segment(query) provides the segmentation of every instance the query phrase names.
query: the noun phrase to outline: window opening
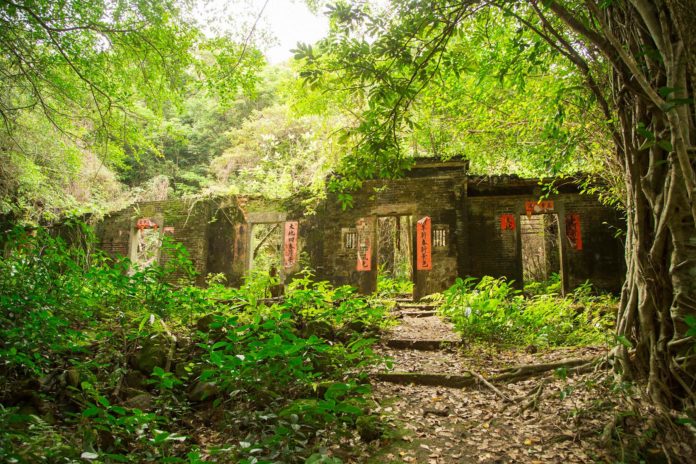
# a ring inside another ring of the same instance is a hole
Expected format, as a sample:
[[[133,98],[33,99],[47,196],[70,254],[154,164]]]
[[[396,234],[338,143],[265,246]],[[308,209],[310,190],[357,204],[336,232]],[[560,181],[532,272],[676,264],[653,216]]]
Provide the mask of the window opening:
[[[357,242],[357,231],[353,229],[344,232],[343,237],[343,243],[344,249],[351,250],[356,248]]]
[[[433,247],[438,248],[444,248],[448,246],[448,229],[443,226],[435,226],[433,229]]]

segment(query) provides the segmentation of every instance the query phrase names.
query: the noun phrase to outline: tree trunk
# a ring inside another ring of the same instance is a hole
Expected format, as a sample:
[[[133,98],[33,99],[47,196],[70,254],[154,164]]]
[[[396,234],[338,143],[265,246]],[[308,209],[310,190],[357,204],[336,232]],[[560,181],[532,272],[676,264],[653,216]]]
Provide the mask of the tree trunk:
[[[548,0],[543,3],[587,44],[586,48],[552,30],[558,49],[564,50],[586,77],[588,84],[607,114],[613,111],[617,120],[609,123],[617,146],[616,159],[608,163],[622,166],[626,196],[625,201],[627,224],[626,249],[627,272],[617,322],[617,335],[622,343],[617,349],[618,360],[617,367],[626,378],[645,382],[647,393],[654,403],[666,409],[688,410],[696,406],[696,339],[686,334],[696,321],[696,172],[694,168],[696,129],[694,117],[694,93],[696,77],[696,9],[690,0],[616,0],[612,2],[584,0],[584,7],[578,7],[577,2]],[[596,50],[611,64],[611,88],[606,94],[595,84],[606,80],[594,74],[585,63]],[[550,25],[537,0],[529,0],[547,31]]]
[[[696,212],[694,200],[694,118],[693,109],[694,69],[693,44],[685,25],[696,25],[693,7],[688,11],[680,1],[660,1],[635,0],[618,2],[603,10],[588,2],[597,22],[597,26],[607,40],[605,53],[614,66],[613,96],[619,119],[616,130],[620,132],[621,145],[617,150],[625,168],[627,229],[626,244],[627,273],[617,324],[617,333],[621,340],[630,342],[632,349],[625,345],[619,346],[619,368],[626,378],[646,381],[648,395],[657,405],[670,409],[684,410],[695,405],[696,355],[694,337],[687,336],[689,316],[696,317]]]

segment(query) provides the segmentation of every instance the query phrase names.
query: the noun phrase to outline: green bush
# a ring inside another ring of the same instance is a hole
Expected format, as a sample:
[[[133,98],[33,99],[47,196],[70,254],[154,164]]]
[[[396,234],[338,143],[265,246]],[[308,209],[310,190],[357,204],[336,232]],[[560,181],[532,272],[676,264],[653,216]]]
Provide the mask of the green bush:
[[[41,462],[88,460],[95,462],[203,462],[189,435],[196,430],[187,426],[194,408],[222,406],[225,413],[213,427],[239,438],[205,450],[230,462],[302,462],[337,434],[353,434],[356,421],[369,406],[370,388],[364,382],[368,366],[379,360],[370,348],[374,340],[366,336],[386,325],[388,309],[356,294],[355,289],[314,282],[308,271],[288,285],[287,299],[271,306],[262,304],[270,286],[277,283],[267,275],[252,274],[240,289],[225,288],[215,276],[206,288],[193,286],[194,271],[185,249],[165,239],[162,245],[163,264],[136,269],[126,258],[113,260],[90,246],[87,228],[87,246],[71,246],[42,230],[30,235],[19,229],[8,235],[5,255],[0,260],[0,374],[0,426],[2,430],[0,461]],[[146,364],[133,361],[158,339],[155,355],[169,358],[175,372],[155,363],[138,388],[125,395],[127,379]],[[22,394],[39,384],[42,390],[25,403]],[[200,386],[209,386],[212,397],[192,394]],[[141,396],[148,409],[128,401]],[[203,316],[210,318],[209,325],[196,324]]]
[[[610,295],[593,295],[590,284],[583,285],[565,299],[557,294],[556,281],[545,287],[547,293],[537,293],[537,287],[534,296],[527,297],[504,278],[486,276],[479,281],[473,278],[457,279],[454,285],[443,293],[440,312],[454,323],[456,330],[466,339],[480,339],[491,343],[548,346],[592,344],[606,341],[615,316],[614,311],[619,303]]]

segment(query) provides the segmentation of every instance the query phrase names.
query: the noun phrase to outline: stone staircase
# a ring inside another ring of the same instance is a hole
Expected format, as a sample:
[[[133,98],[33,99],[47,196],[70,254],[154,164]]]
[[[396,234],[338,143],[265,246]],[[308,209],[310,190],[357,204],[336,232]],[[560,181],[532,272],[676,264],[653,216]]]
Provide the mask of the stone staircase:
[[[454,331],[452,325],[437,316],[437,305],[418,303],[406,299],[398,299],[394,312],[400,323],[384,338],[380,349],[381,353],[392,360],[394,369],[375,372],[375,377],[378,381],[407,385],[440,386],[454,388],[460,388],[471,385],[476,381],[466,370],[456,353],[462,344],[462,340]]]

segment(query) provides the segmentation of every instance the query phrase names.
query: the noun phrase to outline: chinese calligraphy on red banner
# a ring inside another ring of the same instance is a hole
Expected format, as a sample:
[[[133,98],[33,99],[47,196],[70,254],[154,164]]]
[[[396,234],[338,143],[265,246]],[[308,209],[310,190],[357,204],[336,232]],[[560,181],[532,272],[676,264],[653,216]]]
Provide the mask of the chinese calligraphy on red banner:
[[[581,234],[581,230],[580,217],[578,213],[573,213],[566,216],[566,236],[569,242],[571,247],[576,250],[582,250],[583,246]]]
[[[431,218],[426,216],[417,222],[417,231],[416,235],[417,243],[417,270],[428,270],[432,269],[431,250]]]
[[[298,226],[298,221],[289,221],[285,223],[284,246],[284,267],[288,268],[294,266],[297,261]]]
[[[534,201],[525,201],[525,209],[527,216],[531,216],[533,214],[540,214],[553,211],[554,209],[554,204],[553,200],[543,200],[538,202]]]
[[[357,221],[356,226],[358,242],[356,247],[357,251],[357,262],[356,271],[371,271],[371,252],[370,229],[366,219],[362,218]]]
[[[501,230],[514,230],[516,229],[516,225],[515,216],[512,214],[502,214],[500,218],[500,224]]]

